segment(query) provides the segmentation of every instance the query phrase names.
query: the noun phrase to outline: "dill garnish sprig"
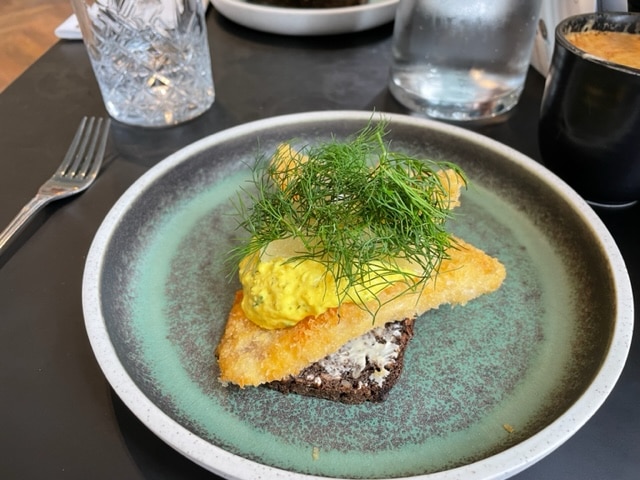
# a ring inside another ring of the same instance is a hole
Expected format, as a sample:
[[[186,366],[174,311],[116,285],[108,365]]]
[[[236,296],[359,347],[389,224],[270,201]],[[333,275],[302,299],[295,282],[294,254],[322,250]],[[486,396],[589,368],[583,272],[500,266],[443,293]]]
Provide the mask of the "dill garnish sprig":
[[[398,281],[398,276],[409,277],[418,284],[430,278],[446,255],[452,243],[451,235],[445,230],[445,223],[451,216],[446,178],[437,174],[440,170],[453,169],[466,186],[466,179],[459,167],[450,163],[421,159],[392,151],[384,140],[386,123],[370,124],[345,142],[333,140],[319,145],[305,147],[282,158],[258,160],[253,172],[255,191],[243,190],[252,204],[248,208],[242,199],[240,203],[241,226],[252,235],[248,243],[234,250],[234,257],[238,259],[261,250],[274,240],[296,237],[303,243],[306,251],[297,253],[290,261],[310,260],[324,263],[339,287],[338,297],[342,302],[352,285],[378,291],[382,288]],[[400,262],[419,266],[418,272],[408,272],[400,267]]]

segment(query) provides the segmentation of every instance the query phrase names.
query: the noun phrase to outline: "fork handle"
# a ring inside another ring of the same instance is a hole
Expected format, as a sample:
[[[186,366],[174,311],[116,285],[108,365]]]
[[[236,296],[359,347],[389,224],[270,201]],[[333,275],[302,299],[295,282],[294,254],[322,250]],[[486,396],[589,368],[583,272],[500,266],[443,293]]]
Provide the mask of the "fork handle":
[[[48,203],[52,200],[50,196],[37,195],[27,203],[10,223],[0,234],[0,255],[2,255],[9,244],[11,239],[23,229],[31,218]]]

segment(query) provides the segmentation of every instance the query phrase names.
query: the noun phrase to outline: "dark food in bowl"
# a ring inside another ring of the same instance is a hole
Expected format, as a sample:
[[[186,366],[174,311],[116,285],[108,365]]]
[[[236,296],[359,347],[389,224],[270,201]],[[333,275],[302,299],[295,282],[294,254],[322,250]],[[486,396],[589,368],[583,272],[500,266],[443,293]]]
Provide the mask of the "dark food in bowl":
[[[367,0],[250,0],[251,3],[281,7],[302,8],[333,8],[353,6],[361,5],[367,3]]]

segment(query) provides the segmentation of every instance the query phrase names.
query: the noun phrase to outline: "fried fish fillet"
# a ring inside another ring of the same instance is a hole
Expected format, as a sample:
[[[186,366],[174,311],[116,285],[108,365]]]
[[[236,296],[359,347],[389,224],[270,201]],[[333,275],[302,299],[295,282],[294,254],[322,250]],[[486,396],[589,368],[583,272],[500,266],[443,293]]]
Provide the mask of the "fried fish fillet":
[[[479,296],[497,290],[506,276],[506,270],[498,260],[460,239],[454,239],[454,246],[448,250],[448,258],[442,261],[437,276],[422,288],[407,290],[407,285],[403,283],[393,285],[379,295],[380,305],[370,304],[367,309],[349,302],[320,315],[308,317],[291,327],[272,330],[266,330],[247,319],[241,307],[242,291],[238,292],[229,315],[225,331],[216,351],[220,372],[220,382],[236,384],[241,387],[254,386],[282,379],[290,375],[295,375],[307,366],[337,351],[341,346],[367,332],[390,321],[414,317],[443,304],[462,305]]]

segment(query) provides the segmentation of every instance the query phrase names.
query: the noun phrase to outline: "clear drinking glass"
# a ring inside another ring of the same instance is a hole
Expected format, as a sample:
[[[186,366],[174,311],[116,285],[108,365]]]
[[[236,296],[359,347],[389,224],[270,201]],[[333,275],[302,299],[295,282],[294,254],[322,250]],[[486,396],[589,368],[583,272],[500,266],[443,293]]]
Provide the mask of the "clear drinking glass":
[[[158,127],[178,124],[198,116],[210,108],[214,100],[214,88],[204,13],[203,0],[71,0],[108,113],[115,119],[126,124],[149,127]]]
[[[436,118],[458,121],[471,120],[497,116],[512,109],[519,100],[530,61],[542,0],[401,0],[397,9],[393,39],[393,59],[389,88],[398,101],[410,109]]]

